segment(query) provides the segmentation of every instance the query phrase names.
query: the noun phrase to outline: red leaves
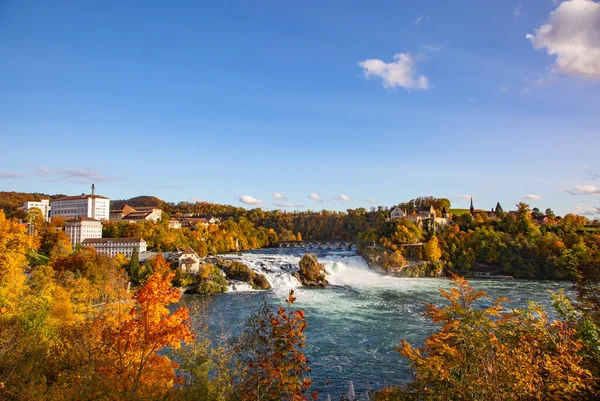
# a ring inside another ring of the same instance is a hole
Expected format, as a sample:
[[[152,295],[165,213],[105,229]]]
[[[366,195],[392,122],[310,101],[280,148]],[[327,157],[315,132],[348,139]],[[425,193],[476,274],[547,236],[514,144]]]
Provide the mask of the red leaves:
[[[312,385],[312,380],[303,376],[311,371],[306,356],[300,351],[305,345],[304,341],[305,337],[304,332],[307,326],[304,320],[305,314],[300,310],[294,311],[279,307],[275,314],[266,306],[250,322],[259,330],[246,336],[243,341],[247,344],[259,344],[259,348],[251,347],[245,364],[242,368],[244,372],[244,377],[238,388],[239,395],[242,400],[293,400],[297,401],[308,400],[307,392]],[[286,302],[291,306],[295,299],[292,290]],[[319,396],[314,393],[310,396],[314,399]]]

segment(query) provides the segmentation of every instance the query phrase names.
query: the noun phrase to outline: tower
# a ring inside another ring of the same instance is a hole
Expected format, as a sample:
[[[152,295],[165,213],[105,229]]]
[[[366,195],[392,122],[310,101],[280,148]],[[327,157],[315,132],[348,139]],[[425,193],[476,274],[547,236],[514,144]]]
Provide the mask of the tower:
[[[474,209],[473,202],[473,198],[471,197],[470,207],[469,211],[470,209],[470,213],[473,217],[474,215]]]

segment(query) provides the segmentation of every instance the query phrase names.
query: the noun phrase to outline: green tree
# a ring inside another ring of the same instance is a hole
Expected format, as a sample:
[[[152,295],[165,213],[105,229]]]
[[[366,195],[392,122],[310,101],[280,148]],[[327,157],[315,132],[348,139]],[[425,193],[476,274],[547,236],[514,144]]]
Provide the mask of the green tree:
[[[137,248],[134,248],[128,269],[128,272],[131,282],[137,286],[140,282],[140,271],[139,252]]]

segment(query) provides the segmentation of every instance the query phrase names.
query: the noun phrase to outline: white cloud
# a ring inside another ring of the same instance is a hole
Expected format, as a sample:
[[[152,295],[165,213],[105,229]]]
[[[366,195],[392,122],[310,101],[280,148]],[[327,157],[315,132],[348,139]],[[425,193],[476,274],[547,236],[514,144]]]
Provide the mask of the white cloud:
[[[594,185],[579,185],[581,186],[577,186],[572,190],[561,190],[564,192],[571,193],[569,194],[576,195],[589,195],[600,194],[600,188],[599,188]]]
[[[376,204],[377,202],[378,201],[374,198],[373,197],[365,199],[368,203]]]
[[[310,193],[312,194],[308,195],[308,199],[309,199],[321,202],[323,201],[323,198],[317,194],[315,193]]]
[[[582,204],[580,204],[575,207],[571,213],[574,214],[588,216],[593,216],[600,215],[600,211],[595,207],[590,206],[586,206]]]
[[[417,17],[414,23],[414,25],[418,27],[420,23],[427,19],[429,19],[429,16],[420,16],[418,17]]]
[[[193,202],[199,203],[203,202],[203,199],[200,197],[192,197],[188,199]]]
[[[51,170],[47,168],[43,167],[40,167],[35,169],[38,174],[43,175],[47,175],[52,174]]]
[[[468,194],[457,194],[459,195],[455,195],[454,198],[464,200],[470,200],[471,198],[475,199],[474,198],[472,195]]]
[[[0,179],[12,179],[26,177],[27,175],[27,174],[11,172],[0,172]]]
[[[258,205],[263,203],[263,200],[257,199],[251,196],[247,195],[244,195],[239,197],[239,200],[243,203],[251,205]]]
[[[340,201],[346,202],[351,200],[351,198],[346,195],[342,194],[340,196],[336,198],[339,202]]]
[[[507,88],[508,87],[503,86],[502,85],[499,89],[499,92],[502,93],[507,93],[511,91]]]
[[[283,200],[287,199],[287,197],[279,193],[272,193],[272,197],[275,199],[279,200]]]
[[[526,38],[530,40],[535,49],[541,49],[545,48],[548,55],[556,56],[556,61],[553,68],[563,74],[591,79],[600,79],[600,3],[590,0],[569,0],[561,3],[549,16],[549,22],[534,30],[535,34],[527,34]]]
[[[522,2],[519,2],[517,8],[513,10],[513,14],[515,18],[517,18],[521,15],[521,11],[523,6]]]
[[[528,194],[521,197],[522,199],[531,200],[537,200],[541,199],[541,195],[533,194]]]
[[[393,88],[399,86],[408,90],[413,89],[429,89],[430,85],[427,77],[423,75],[417,76],[416,65],[417,58],[408,53],[398,53],[393,56],[394,61],[387,63],[378,59],[370,59],[357,63],[364,71],[366,78],[374,77],[378,77],[382,79],[383,86],[386,88]]]
[[[299,204],[295,204],[291,203],[282,202],[280,203],[275,203],[275,206],[283,208],[302,208],[306,205]]]
[[[520,91],[520,94],[525,95],[531,93],[531,89],[528,87],[527,86],[523,87]]]

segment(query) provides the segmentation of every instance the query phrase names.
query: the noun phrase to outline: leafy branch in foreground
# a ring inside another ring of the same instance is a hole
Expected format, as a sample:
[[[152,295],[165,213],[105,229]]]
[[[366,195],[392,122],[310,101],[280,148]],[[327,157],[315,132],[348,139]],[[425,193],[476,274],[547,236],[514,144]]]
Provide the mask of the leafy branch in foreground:
[[[562,293],[553,295],[555,307],[559,314],[559,318],[551,322],[541,306],[532,302],[525,308],[506,312],[502,304],[508,302],[507,298],[497,298],[489,306],[481,308],[476,304],[484,303],[489,296],[484,291],[475,291],[464,278],[453,276],[454,287],[448,291],[440,289],[441,295],[449,302],[445,307],[427,303],[424,315],[440,328],[427,338],[423,346],[417,349],[405,340],[397,347],[397,351],[408,360],[414,374],[413,380],[401,388],[394,387],[383,390],[378,396],[378,400],[440,400],[457,399],[480,400],[531,400],[562,399],[566,400],[591,399],[600,396],[600,384],[598,380],[598,348],[597,326],[577,313],[566,296]]]

